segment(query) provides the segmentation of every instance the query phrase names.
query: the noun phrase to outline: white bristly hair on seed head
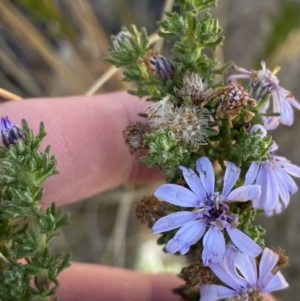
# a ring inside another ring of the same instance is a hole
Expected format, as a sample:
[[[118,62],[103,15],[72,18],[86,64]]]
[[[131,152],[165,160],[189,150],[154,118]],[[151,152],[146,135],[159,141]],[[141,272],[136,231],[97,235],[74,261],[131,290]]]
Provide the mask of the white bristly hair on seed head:
[[[169,96],[167,96],[149,108],[147,112],[148,118],[150,122],[149,126],[154,129],[163,128],[170,128],[179,142],[183,140],[190,144],[198,145],[205,142],[208,135],[208,123],[209,119],[201,113],[200,107],[194,105],[188,106],[182,105],[179,107],[174,106],[169,100]]]
[[[169,101],[169,95],[167,95],[161,100],[155,103],[147,109],[147,117],[153,127],[157,126],[163,123],[165,118],[166,114],[172,111],[173,104]]]

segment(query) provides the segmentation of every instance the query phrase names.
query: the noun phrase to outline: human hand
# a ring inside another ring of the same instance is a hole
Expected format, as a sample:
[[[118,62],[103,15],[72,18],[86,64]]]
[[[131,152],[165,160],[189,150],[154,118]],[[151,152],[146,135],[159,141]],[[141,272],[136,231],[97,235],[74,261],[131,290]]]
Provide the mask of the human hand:
[[[132,156],[124,142],[122,132],[128,124],[137,120],[137,114],[144,111],[150,104],[122,92],[89,97],[78,96],[76,97],[31,99],[19,102],[10,102],[2,104],[2,116],[8,116],[16,124],[20,124],[22,118],[26,119],[33,130],[37,133],[40,121],[44,122],[47,133],[41,148],[51,145],[51,154],[57,156],[59,175],[49,178],[44,186],[45,192],[43,203],[48,206],[54,200],[58,205],[62,205],[86,198],[100,192],[130,181],[137,183],[153,181],[159,177],[159,172],[154,169],[149,169],[137,160],[138,156]]]

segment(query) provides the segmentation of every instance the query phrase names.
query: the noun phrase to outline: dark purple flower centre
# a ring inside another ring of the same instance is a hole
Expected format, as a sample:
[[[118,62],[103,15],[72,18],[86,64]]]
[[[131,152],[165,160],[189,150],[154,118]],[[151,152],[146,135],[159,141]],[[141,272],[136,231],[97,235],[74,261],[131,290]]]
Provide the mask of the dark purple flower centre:
[[[229,206],[224,202],[225,198],[221,195],[216,195],[208,197],[205,203],[206,210],[203,216],[207,223],[219,221],[226,221],[227,219],[227,215],[229,210]]]

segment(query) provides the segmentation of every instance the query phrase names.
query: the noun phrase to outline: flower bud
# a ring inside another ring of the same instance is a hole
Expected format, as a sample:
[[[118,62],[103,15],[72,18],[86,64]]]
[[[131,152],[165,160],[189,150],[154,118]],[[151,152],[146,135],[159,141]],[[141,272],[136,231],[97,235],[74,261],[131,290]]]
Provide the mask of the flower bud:
[[[128,40],[129,41],[132,37],[130,33],[126,31],[122,31],[117,34],[117,35],[112,37],[112,41],[114,49],[115,50],[120,50],[124,41]]]
[[[10,121],[8,117],[2,117],[1,120],[1,136],[3,145],[8,149],[9,149],[10,145],[15,145],[16,143],[19,139],[25,140],[25,134],[19,127],[15,125]]]
[[[158,56],[154,56],[149,60],[150,66],[154,69],[158,76],[162,78],[163,80],[167,80],[171,78],[174,74],[174,68],[170,61],[163,56],[161,55],[156,55]]]
[[[131,124],[127,126],[125,130],[123,132],[123,137],[125,138],[125,142],[129,147],[130,153],[133,154],[136,150],[141,149],[144,147],[144,139],[143,135],[147,132],[149,132],[149,129],[147,125],[140,122],[136,122],[135,124]]]
[[[168,59],[161,55],[158,51],[150,50],[149,50],[145,56],[140,62],[144,62],[146,65],[148,72],[157,74],[161,79],[166,80],[172,78],[175,72],[174,66],[171,63]]]

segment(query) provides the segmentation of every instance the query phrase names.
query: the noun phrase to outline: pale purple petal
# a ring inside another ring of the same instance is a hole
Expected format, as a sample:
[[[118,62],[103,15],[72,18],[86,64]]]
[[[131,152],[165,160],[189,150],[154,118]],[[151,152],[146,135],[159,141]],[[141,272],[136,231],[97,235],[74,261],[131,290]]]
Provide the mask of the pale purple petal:
[[[275,176],[279,179],[280,176],[281,181],[284,181],[286,186],[288,187],[289,194],[291,195],[297,192],[298,191],[298,187],[294,180],[282,169],[280,168],[274,168],[274,170]]]
[[[191,246],[191,244],[189,243],[187,243],[181,247],[178,251],[181,255],[182,255],[186,254],[189,250]]]
[[[241,287],[247,287],[248,284],[247,281],[238,274],[235,267],[236,258],[240,252],[234,247],[234,246],[230,245],[226,247],[225,255],[222,261],[218,263],[209,263],[209,267],[220,280],[224,282],[224,283],[237,291],[239,291]]]
[[[182,226],[193,220],[197,218],[197,214],[193,212],[189,211],[181,211],[183,212],[178,212],[172,213],[164,217],[163,217],[156,221],[152,228],[152,233],[155,234],[164,232],[172,230]]]
[[[266,293],[287,288],[289,285],[286,281],[281,272],[277,272],[264,287],[260,287],[260,292],[262,293]]]
[[[280,202],[277,202],[276,206],[275,207],[272,211],[265,211],[265,215],[269,217],[273,216],[275,212],[275,214],[281,214],[285,208]]]
[[[285,181],[280,172],[276,172],[277,168],[274,168],[274,173],[277,180],[278,190],[279,196],[284,208],[286,208],[288,205],[290,201],[290,197],[289,188]],[[274,208],[275,210],[277,209],[275,208]]]
[[[285,157],[273,154],[272,157],[273,158],[277,161],[277,162],[279,166],[281,162],[289,162],[291,161],[286,158]]]
[[[266,282],[266,280],[278,261],[278,254],[277,254],[270,249],[266,247],[265,247],[262,254],[259,266],[259,275],[258,282],[257,282],[259,286],[265,286]]]
[[[265,209],[265,203],[266,199],[265,197],[267,186],[266,188],[267,182],[267,170],[262,168],[263,165],[265,165],[265,162],[264,164],[260,164],[260,168],[257,175],[256,180],[256,184],[260,185],[261,187],[261,195],[258,201],[253,203],[253,208],[258,209],[264,209],[265,211],[269,211],[273,209],[274,208],[268,209],[270,210]]]
[[[213,263],[217,263],[221,261],[223,258],[225,253],[225,249],[226,249],[224,236],[220,229],[219,228],[214,226],[210,226],[210,227],[206,234],[204,235],[203,240],[203,246],[204,248],[202,254],[202,260],[204,265],[207,266],[209,262]]]
[[[270,152],[274,152],[278,150],[279,148],[276,142],[274,140],[270,148]]]
[[[262,185],[261,186],[261,195],[258,203],[258,207],[254,207],[257,209],[263,209],[266,211],[270,211],[274,209],[278,201],[279,195],[278,193],[277,182],[272,169],[269,165],[270,164],[261,164],[261,166],[257,177],[256,184]]]
[[[244,185],[246,186],[241,186],[235,189],[227,196],[227,200],[230,201],[241,202],[245,202],[251,200],[255,201],[258,200],[261,194],[261,189],[260,185]]]
[[[267,130],[271,130],[276,128],[279,124],[280,116],[273,116],[271,117],[263,117],[264,123],[264,125]],[[273,112],[276,113],[280,113],[280,102],[278,97],[278,93],[277,91],[273,91],[272,93],[273,105]]]
[[[199,198],[200,199],[204,201],[206,197],[206,193],[205,188],[204,188],[200,179],[192,169],[189,169],[182,166],[179,166],[183,174],[185,180],[190,188]]]
[[[273,130],[278,127],[279,123],[280,125],[279,119],[280,117],[279,116],[275,116],[269,117],[262,116],[263,124],[264,122],[264,127],[265,127],[267,131],[272,130]]]
[[[256,286],[257,282],[257,276],[258,278],[257,272],[257,268],[255,258],[253,257],[248,256],[240,252],[236,258],[236,262],[235,263],[237,268],[242,275],[246,280],[252,287]]]
[[[233,163],[228,161],[226,167],[226,169],[224,179],[223,190],[222,195],[225,196],[229,194],[233,187],[239,177],[241,169]]]
[[[230,83],[236,81],[238,79],[250,79],[251,77],[250,73],[248,71],[248,74],[240,74],[232,75],[227,78],[227,83]]]
[[[192,239],[181,248],[178,250],[182,255],[187,253],[192,245],[198,242],[202,237],[206,229],[206,223],[203,221],[198,221],[199,223],[199,228],[196,229],[194,233],[193,239]]]
[[[214,170],[212,164],[208,158],[203,156],[196,161],[196,168],[200,176],[200,178],[204,187],[205,187],[206,191],[209,195],[213,195],[214,193],[215,177]]]
[[[198,196],[196,196],[193,192],[186,188],[175,184],[164,184],[159,187],[158,187],[154,193],[154,195],[158,198],[167,202],[178,206],[187,207],[198,207],[202,204],[202,200],[200,200]]]
[[[258,256],[262,250],[261,247],[248,236],[241,231],[235,228],[231,228],[231,224],[225,227],[230,238],[234,244],[239,250],[248,255],[254,257]]]
[[[300,167],[287,161],[282,161],[282,160],[278,162],[283,168],[287,173],[295,177],[299,178],[300,176]],[[277,156],[274,156],[275,160]]]
[[[290,105],[291,105],[297,109],[300,110],[300,103],[293,97],[288,97],[287,96],[286,101],[288,101]]]
[[[247,78],[251,79],[252,75],[252,72],[242,67],[235,66],[234,69],[237,71],[247,75],[248,76]],[[263,62],[264,61],[260,62],[263,63]]]
[[[277,90],[273,90],[275,91],[272,91],[273,109],[273,112],[276,113],[281,113],[280,96]]]
[[[280,122],[283,124],[291,126],[292,124],[294,120],[294,115],[293,110],[291,106],[287,100],[286,101],[285,95],[281,94],[278,95],[279,97],[281,107],[280,116]]]
[[[170,239],[167,244],[166,247],[167,252],[171,254],[174,254],[181,248],[185,245],[185,243],[174,237],[175,238]]]
[[[168,253],[173,254],[180,250],[181,249],[186,245],[190,246],[195,243],[195,238],[198,238],[198,240],[202,237],[205,231],[206,227],[206,223],[200,220],[195,220],[197,221],[192,221],[180,228],[172,239],[167,243],[166,248],[168,252]],[[188,248],[186,252],[190,249]]]
[[[231,297],[238,296],[239,292],[236,292],[236,291],[226,287],[220,285],[210,284],[205,284],[207,285],[202,285],[200,288],[200,300],[198,301],[216,301],[222,299],[230,298]]]
[[[282,204],[278,203],[275,208],[274,207],[273,213],[277,214],[281,214],[286,207],[285,208]],[[288,202],[286,206],[289,204]]]
[[[255,162],[252,162],[246,174],[245,181],[244,185],[248,185],[252,184],[255,180],[257,176],[259,169],[260,165]]]

